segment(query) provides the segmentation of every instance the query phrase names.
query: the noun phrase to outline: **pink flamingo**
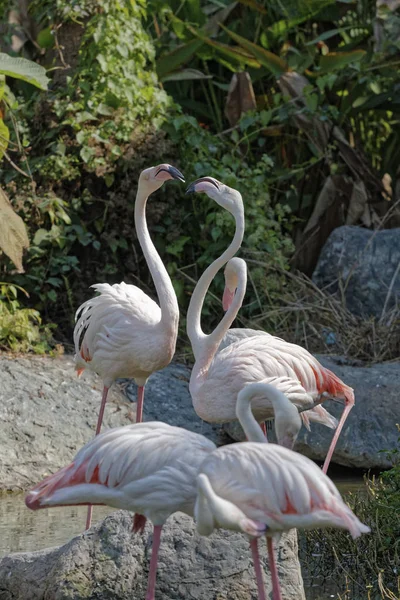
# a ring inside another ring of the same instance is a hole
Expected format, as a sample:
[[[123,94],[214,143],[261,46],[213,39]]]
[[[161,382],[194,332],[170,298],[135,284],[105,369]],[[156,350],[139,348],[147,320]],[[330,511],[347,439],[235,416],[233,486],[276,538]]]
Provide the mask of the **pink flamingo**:
[[[206,456],[216,448],[215,444],[201,435],[159,422],[148,422],[110,429],[94,438],[78,452],[72,463],[50,476],[33,488],[26,497],[26,506],[32,510],[63,505],[102,504],[135,512],[134,531],[142,531],[147,518],[154,524],[153,546],[148,581],[146,600],[154,600],[158,553],[162,528],[168,517],[179,510],[192,517],[196,498],[196,479],[200,465]]]
[[[323,407],[315,405],[329,398],[344,399],[345,406],[322,468],[326,474],[338,438],[348,415],[354,404],[354,394],[352,389],[341,381],[334,373],[325,368],[304,348],[268,335],[261,335],[238,341],[218,352],[218,347],[233,321],[242,303],[246,287],[245,264],[231,263],[232,267],[238,266],[245,285],[230,290],[231,298],[226,298],[226,306],[231,305],[219,324],[211,334],[207,335],[202,331],[200,319],[205,296],[216,273],[240,248],[244,230],[244,216],[242,199],[240,193],[209,177],[204,177],[189,185],[187,192],[204,192],[233,215],[236,223],[235,235],[227,250],[204,271],[194,290],[187,313],[187,333],[190,340],[195,358],[195,364],[191,374],[190,389],[196,413],[205,421],[222,423],[234,420],[237,394],[248,383],[261,381],[267,377],[278,377],[285,376],[299,381],[303,388],[303,399],[313,410],[309,411],[306,419],[323,423],[332,427],[336,426],[336,421]],[[256,419],[260,422],[272,417],[270,404],[260,398],[254,407]]]
[[[79,376],[86,367],[99,374],[104,384],[101,405],[96,428],[96,435],[100,432],[109,388],[117,378],[133,378],[138,386],[138,393],[136,421],[141,422],[142,418],[145,384],[150,375],[168,365],[174,355],[178,330],[179,310],[175,292],[166,269],[151,240],[147,227],[145,213],[148,197],[170,179],[184,180],[183,175],[175,168],[165,163],[142,171],[139,178],[135,207],[135,222],[137,235],[156,288],[160,306],[136,286],[123,283],[112,285],[104,283],[91,286],[100,294],[81,305],[76,314],[77,321],[74,331],[75,363]],[[86,528],[91,525],[92,507],[88,508]]]
[[[287,448],[274,444],[269,445],[252,413],[251,403],[261,397],[268,398],[276,412],[277,437],[279,441],[295,438],[301,426],[301,421],[297,409],[275,385],[253,383],[243,388],[238,395],[236,411],[237,417],[250,441],[221,447],[208,455],[200,467],[198,478],[198,496],[195,509],[198,533],[208,536],[217,527],[241,531],[254,537],[250,543],[254,561],[260,600],[266,600],[262,574],[259,564],[257,537],[265,532],[266,536],[274,600],[282,600],[273,546],[272,537],[294,528],[302,529],[333,527],[347,529],[354,538],[370,531],[366,525],[362,524],[343,501],[335,485],[311,460]]]

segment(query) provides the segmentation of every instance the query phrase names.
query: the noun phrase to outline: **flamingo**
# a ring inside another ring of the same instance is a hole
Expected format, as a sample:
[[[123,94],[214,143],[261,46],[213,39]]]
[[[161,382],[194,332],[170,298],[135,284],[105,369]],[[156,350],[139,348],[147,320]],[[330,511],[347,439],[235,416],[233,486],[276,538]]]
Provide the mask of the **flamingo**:
[[[285,340],[272,335],[267,332],[250,328],[230,328],[224,336],[217,350],[219,352],[233,343],[253,337],[258,336],[269,336],[270,342],[275,343],[281,342],[286,345]],[[310,432],[310,417],[313,422],[317,422],[330,428],[335,429],[338,424],[337,419],[319,404],[316,402],[313,408],[305,409],[299,409],[304,425]],[[224,272],[225,285],[222,303],[225,312],[228,310],[233,300],[238,284],[238,273],[234,262],[227,262]],[[267,435],[264,421],[261,425],[264,435]],[[286,390],[290,394],[292,390]]]
[[[243,285],[238,284],[237,291],[234,295],[230,307],[219,324],[211,334],[205,335],[201,327],[201,311],[208,288],[217,272],[240,249],[244,228],[244,215],[242,199],[240,193],[210,177],[204,177],[189,185],[187,192],[204,192],[234,215],[236,225],[235,235],[227,250],[204,271],[194,290],[187,313],[187,333],[191,343],[195,359],[189,386],[195,411],[204,421],[220,423],[234,420],[237,395],[246,383],[261,381],[267,377],[287,376],[298,380],[303,388],[303,405],[308,402],[311,409],[305,418],[311,421],[322,422],[336,428],[336,420],[321,406],[314,407],[327,398],[344,399],[345,406],[324,463],[322,470],[326,473],[338,438],[348,415],[354,404],[354,392],[332,372],[325,368],[305,349],[272,336],[260,335],[241,340],[217,352],[218,347],[233,321],[242,303],[246,288],[245,263],[230,263],[240,270]],[[256,419],[260,422],[271,417],[271,406],[261,398],[254,407]],[[232,299],[226,298],[226,306]]]
[[[142,422],[144,394],[144,387],[149,376],[169,364],[174,354],[178,330],[179,310],[175,292],[166,269],[151,240],[146,224],[145,211],[148,197],[170,179],[184,180],[183,175],[174,167],[167,164],[162,164],[143,170],[139,178],[135,207],[135,222],[138,239],[145,257],[156,288],[160,306],[136,286],[123,283],[112,285],[106,283],[91,285],[100,294],[82,304],[77,311],[76,316],[77,321],[74,329],[75,365],[79,376],[86,367],[98,373],[103,381],[103,389],[101,405],[96,428],[96,435],[100,433],[108,391],[114,381],[118,378],[133,378],[138,386],[136,422]],[[93,508],[89,507],[87,516],[86,529],[90,527]]]
[[[215,444],[203,436],[186,430],[159,422],[146,422],[111,429],[95,437],[78,452],[72,463],[45,479],[31,490],[26,497],[26,506],[33,510],[57,506],[87,504],[102,504],[135,512],[134,532],[143,530],[147,518],[154,524],[153,545],[148,581],[146,600],[154,600],[158,553],[163,524],[171,514],[180,510],[192,517],[196,498],[196,479],[200,465],[206,456],[216,448]]]
[[[238,419],[250,441],[228,445],[217,449],[204,459],[197,478],[198,492],[195,508],[195,516],[198,534],[208,536],[217,527],[243,532],[253,537],[250,543],[255,566],[259,567],[258,550],[258,537],[264,532],[266,536],[274,600],[282,600],[274,552],[272,537],[295,527],[304,529],[334,527],[348,530],[354,539],[371,530],[361,523],[342,499],[333,482],[309,459],[286,447],[268,443],[251,411],[251,402],[267,397],[276,411],[276,423],[280,423],[276,438],[282,440],[290,433],[290,437],[295,437],[301,426],[301,420],[296,409],[283,393],[273,385],[264,383],[253,383],[244,387],[238,395],[236,410]],[[256,570],[259,600],[266,600],[261,568]]]

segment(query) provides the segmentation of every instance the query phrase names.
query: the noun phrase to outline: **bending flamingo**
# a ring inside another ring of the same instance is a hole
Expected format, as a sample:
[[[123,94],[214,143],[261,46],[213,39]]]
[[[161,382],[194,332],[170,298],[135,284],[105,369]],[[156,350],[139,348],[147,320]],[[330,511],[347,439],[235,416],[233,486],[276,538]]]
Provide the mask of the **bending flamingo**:
[[[226,422],[234,420],[237,394],[248,383],[260,381],[267,377],[287,376],[298,381],[302,385],[304,393],[303,401],[311,403],[306,419],[336,427],[336,421],[321,405],[314,409],[315,404],[329,398],[345,399],[345,406],[322,469],[326,472],[343,425],[354,403],[354,394],[352,389],[341,381],[336,375],[324,367],[304,348],[268,335],[256,336],[236,342],[217,353],[218,347],[237,314],[244,297],[246,279],[239,294],[239,286],[229,309],[220,323],[212,333],[206,336],[201,328],[201,311],[208,288],[217,272],[239,249],[243,237],[244,217],[241,195],[236,191],[209,177],[204,177],[189,185],[188,192],[204,192],[235,216],[236,229],[234,238],[226,251],[207,268],[200,278],[193,293],[187,313],[187,333],[190,340],[195,358],[195,364],[191,374],[190,389],[196,413],[204,420],[210,422]],[[255,407],[255,417],[260,422],[272,417],[270,404],[261,398]],[[245,271],[244,261],[241,271]]]
[[[240,391],[237,401],[237,416],[250,442],[233,444],[219,448],[207,456],[201,466],[198,478],[198,496],[195,508],[195,515],[198,533],[207,536],[217,527],[239,531],[255,536],[250,543],[255,565],[259,565],[257,538],[264,531],[266,535],[274,600],[282,600],[273,546],[272,537],[294,528],[306,529],[332,527],[347,529],[354,538],[370,531],[366,525],[362,524],[343,501],[335,485],[311,460],[291,450],[275,444],[268,444],[252,414],[251,402],[261,397],[268,398],[276,411],[276,423],[280,422],[281,430],[276,432],[279,440],[289,431],[296,437],[301,424],[297,411],[284,394],[273,385],[258,383],[248,385]],[[261,568],[256,573],[260,600],[266,600]]]
[[[29,492],[25,500],[27,507],[33,510],[63,505],[102,504],[135,512],[134,531],[143,530],[147,517],[154,525],[153,546],[149,574],[146,600],[154,600],[158,553],[162,527],[169,516],[179,510],[193,517],[196,495],[196,479],[200,465],[206,456],[217,447],[203,436],[159,422],[148,422],[110,429],[94,438],[79,451],[72,463],[44,480]]]
[[[250,328],[230,328],[224,336],[218,348],[218,352],[236,342],[251,338],[258,336],[266,336],[270,338],[270,342],[274,344],[282,343],[284,346],[287,342],[262,330],[257,330]],[[299,408],[304,425],[310,432],[310,420],[321,424],[333,429],[337,427],[338,423],[336,419],[325,409],[320,404],[315,403],[314,407],[307,409]],[[224,272],[225,282],[225,286],[222,303],[224,311],[228,310],[233,300],[238,284],[239,272],[234,261],[229,261],[226,265]],[[282,390],[285,394],[289,394],[293,398],[292,394],[293,390]],[[262,432],[266,435],[265,423],[261,423]]]
[[[146,223],[145,211],[148,197],[170,179],[184,180],[183,175],[175,168],[166,163],[146,169],[140,174],[135,205],[135,224],[138,238],[155,285],[160,306],[136,286],[123,283],[112,285],[104,283],[91,286],[100,294],[81,305],[76,314],[77,320],[74,331],[75,357],[76,368],[79,375],[86,367],[100,374],[104,384],[101,405],[96,428],[96,435],[100,432],[108,391],[116,378],[133,378],[138,386],[138,393],[136,421],[141,423],[142,417],[145,383],[150,375],[168,365],[174,355],[178,330],[179,310],[175,292],[166,269],[151,240]],[[92,510],[89,506],[86,528],[90,527]]]

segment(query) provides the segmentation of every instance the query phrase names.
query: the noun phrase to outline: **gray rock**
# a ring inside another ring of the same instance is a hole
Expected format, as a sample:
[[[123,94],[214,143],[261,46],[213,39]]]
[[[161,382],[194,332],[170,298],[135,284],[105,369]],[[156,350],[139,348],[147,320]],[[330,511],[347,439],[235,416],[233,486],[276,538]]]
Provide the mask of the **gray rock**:
[[[77,450],[93,437],[101,400],[102,382],[94,373],[86,371],[81,378],[77,378],[72,358],[67,356],[54,358],[33,356],[15,357],[3,355],[0,360],[0,490],[25,490],[46,476],[70,462]],[[179,365],[170,365],[166,370],[153,374],[146,387],[144,413],[145,420],[160,420],[202,433],[217,442],[217,430],[199,420],[193,409],[188,389],[189,369]],[[135,422],[135,407],[122,392],[123,387],[116,384],[110,390],[105,412],[104,427],[114,427]],[[134,383],[125,387],[132,391]]]
[[[315,270],[313,274],[313,281],[321,288],[326,288],[329,293],[336,293],[339,289],[343,290],[347,308],[356,315],[365,316],[373,315],[380,318],[384,311],[389,311],[399,304],[400,296],[400,229],[373,231],[353,226],[342,226],[334,230],[330,235],[322,250]]]
[[[37,552],[12,554],[0,560],[0,599],[5,600],[137,600],[145,597],[150,555],[152,528],[148,524],[143,536],[131,534],[132,516],[128,513],[121,511],[112,514],[99,524],[61,547]],[[156,600],[248,600],[257,598],[255,579],[248,542],[243,535],[222,531],[204,539],[196,534],[193,521],[185,515],[177,514],[170,518],[164,527],[160,549],[156,593]],[[277,551],[279,575],[285,600],[305,600],[301,574],[297,553],[297,533],[293,530],[282,537]],[[261,541],[260,546],[267,591],[270,595],[271,587],[266,555],[265,543]]]
[[[377,364],[369,367],[357,367],[346,364],[344,360],[337,357],[317,356],[318,360],[342,379],[345,383],[354,388],[356,403],[347,419],[336,447],[332,462],[347,467],[384,469],[390,467],[391,463],[383,451],[398,448],[399,433],[395,423],[400,423],[400,363]],[[324,461],[334,431],[312,422],[310,433],[303,427],[296,443],[295,450],[314,460]],[[225,431],[236,441],[244,440],[244,434],[237,422],[224,425]],[[344,405],[332,401],[326,401],[323,406],[331,413],[339,419]],[[274,432],[270,430],[268,436],[271,441],[275,441]]]

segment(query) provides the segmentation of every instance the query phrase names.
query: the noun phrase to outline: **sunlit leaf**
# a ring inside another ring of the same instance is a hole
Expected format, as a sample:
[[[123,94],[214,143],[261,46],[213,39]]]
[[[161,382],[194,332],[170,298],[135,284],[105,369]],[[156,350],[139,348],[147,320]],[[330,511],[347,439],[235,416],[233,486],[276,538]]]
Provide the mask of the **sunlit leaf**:
[[[4,75],[0,75],[0,101],[2,100],[5,92],[5,85],[6,87],[5,81],[5,77]]]
[[[46,70],[40,65],[24,58],[16,57],[12,57],[4,53],[0,53],[0,74],[1,74],[25,81],[43,90],[47,90],[49,80],[46,75]]]
[[[2,159],[7,149],[10,135],[8,127],[7,127],[4,122],[0,117],[0,160]]]
[[[361,61],[366,54],[366,51],[359,49],[354,51],[346,52],[332,52],[320,57],[320,64],[321,70],[326,71],[333,71],[337,69],[341,69],[355,62]]]
[[[259,63],[271,71],[274,75],[278,77],[288,70],[288,65],[284,60],[275,54],[266,50],[260,46],[233,32],[224,26],[220,25],[229,35],[233,39],[241,46],[255,57]]]
[[[29,241],[24,223],[20,216],[15,213],[4,191],[0,187],[0,248],[10,259],[15,265],[19,273],[24,272],[22,261],[23,249],[29,247]]]

